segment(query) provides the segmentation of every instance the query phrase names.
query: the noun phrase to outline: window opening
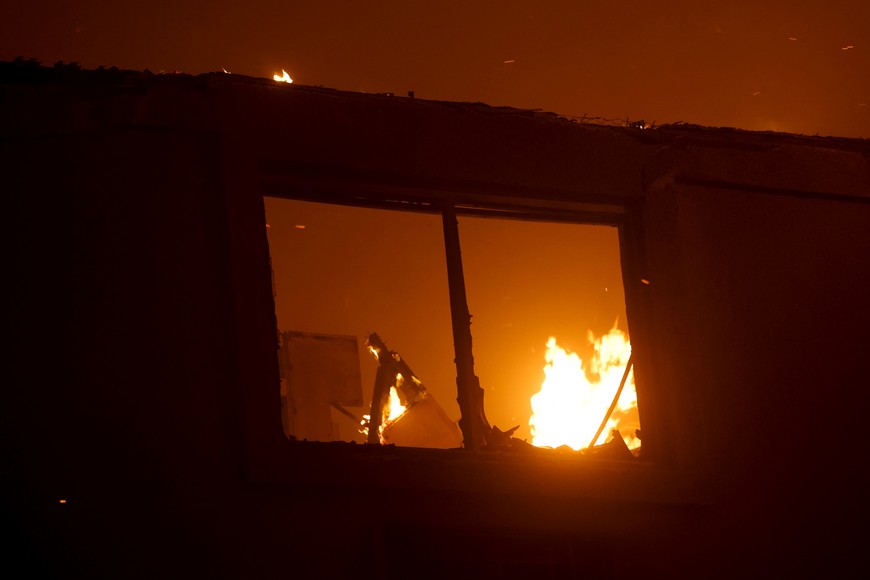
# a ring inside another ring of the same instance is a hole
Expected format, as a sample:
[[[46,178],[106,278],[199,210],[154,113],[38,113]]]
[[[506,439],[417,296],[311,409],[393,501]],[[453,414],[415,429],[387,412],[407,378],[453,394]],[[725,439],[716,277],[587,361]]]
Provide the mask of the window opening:
[[[443,214],[407,210],[433,210],[437,204],[425,204],[398,211],[265,197],[279,336],[285,432],[290,438],[323,441],[348,441],[442,448],[520,447],[530,445],[588,452],[606,448],[639,454],[640,433],[627,330],[617,227],[570,222],[569,213],[545,209],[526,212],[495,211],[444,204]],[[476,415],[473,423],[462,418]]]
[[[373,389],[381,361],[367,348],[370,336],[377,335],[392,353],[416,374],[388,377],[387,401],[397,397],[399,405],[424,401],[408,415],[414,419],[439,417],[444,431],[459,432],[452,336],[441,215],[365,208],[264,197],[279,337],[285,434],[299,440],[367,442]],[[390,443],[442,447],[461,445],[461,436],[435,438],[426,445],[395,429]],[[426,396],[409,401],[416,378]],[[355,365],[359,370],[355,377],[346,367]],[[300,413],[316,413],[318,418],[300,417]]]
[[[636,435],[639,425],[632,371],[627,367],[631,350],[627,333],[618,230],[613,226],[460,216],[459,225],[468,301],[473,317],[475,367],[485,392],[486,414],[491,423],[503,429],[517,427],[513,437],[542,447],[589,448],[607,413],[608,420],[594,443],[604,444],[617,428],[629,449],[641,445]],[[628,375],[612,414],[607,412],[628,369]]]

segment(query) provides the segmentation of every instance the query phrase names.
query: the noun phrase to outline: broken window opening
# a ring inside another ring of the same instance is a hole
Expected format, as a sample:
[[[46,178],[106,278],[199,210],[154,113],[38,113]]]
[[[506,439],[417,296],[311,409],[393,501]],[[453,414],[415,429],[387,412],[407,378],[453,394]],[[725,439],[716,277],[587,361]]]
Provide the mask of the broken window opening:
[[[524,449],[532,445],[588,452],[607,449],[631,458],[639,452],[639,423],[631,370],[617,227],[586,224],[569,212],[544,208],[496,209],[439,203],[405,205],[406,211],[378,209],[265,197],[266,214],[281,351],[281,381],[285,434],[294,439],[392,444],[411,447]],[[564,440],[543,435],[543,422],[551,419],[541,403],[553,398],[551,374],[565,373],[555,365],[567,362],[580,370],[573,380],[592,392],[579,392],[576,384],[554,404],[562,414],[581,404],[591,406],[582,419],[577,408],[567,421],[587,425],[587,429]],[[325,351],[355,342],[357,349],[345,347],[343,359],[299,350],[303,339]],[[622,382],[622,397],[614,397]],[[604,434],[593,441],[596,430]]]
[[[511,443],[578,451],[613,441],[615,451],[639,450],[639,418],[633,381],[620,256],[619,233],[617,226],[503,218],[498,213],[491,218],[462,215],[459,220],[469,307],[474,314],[474,346],[475,368],[485,392],[486,415],[496,429],[513,432]],[[520,408],[516,401],[526,401],[526,407]],[[612,438],[615,429],[620,439]]]
[[[365,346],[370,335],[377,333],[390,348],[404,357],[426,388],[428,403],[437,403],[457,432],[459,413],[455,391],[455,373],[452,369],[453,349],[440,215],[366,208],[265,197],[267,233],[271,257],[277,322],[280,335],[285,434],[298,440],[367,442],[372,398],[380,361]],[[310,360],[289,358],[288,331],[321,338],[317,343],[321,349],[329,350],[330,337],[343,337],[357,347],[339,363],[335,357],[319,369],[307,370]],[[336,394],[350,387],[338,387],[335,380],[322,378],[324,373],[333,372],[339,364],[359,368],[353,388],[360,396],[350,405],[336,400]],[[290,428],[305,422],[292,419],[307,413],[298,402],[303,399],[315,405],[321,426],[314,431]],[[316,397],[297,395],[312,389],[327,390]]]

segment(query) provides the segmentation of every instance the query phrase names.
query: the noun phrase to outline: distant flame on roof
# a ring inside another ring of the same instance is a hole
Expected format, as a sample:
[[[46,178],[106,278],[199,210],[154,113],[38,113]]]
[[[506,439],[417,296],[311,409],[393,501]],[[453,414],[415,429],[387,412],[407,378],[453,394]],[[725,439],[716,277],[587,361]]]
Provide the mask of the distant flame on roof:
[[[286,71],[282,69],[282,74],[273,74],[273,79],[278,82],[293,83],[293,80]]]

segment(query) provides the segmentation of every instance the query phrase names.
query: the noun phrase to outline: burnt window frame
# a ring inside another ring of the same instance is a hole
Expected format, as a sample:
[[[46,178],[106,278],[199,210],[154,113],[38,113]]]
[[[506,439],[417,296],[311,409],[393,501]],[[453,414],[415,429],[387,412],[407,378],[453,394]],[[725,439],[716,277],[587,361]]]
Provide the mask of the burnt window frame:
[[[417,493],[423,490],[440,493],[478,488],[496,489],[501,493],[524,493],[542,477],[549,479],[553,490],[569,490],[569,496],[615,500],[683,501],[690,493],[666,452],[670,447],[660,437],[666,434],[659,419],[667,402],[654,391],[654,334],[651,287],[640,282],[650,277],[645,251],[647,206],[642,189],[628,196],[610,190],[588,192],[581,183],[576,190],[558,190],[540,186],[447,180],[344,167],[312,166],[284,159],[256,160],[246,152],[234,150],[234,163],[227,166],[226,181],[229,248],[235,309],[236,359],[238,383],[240,475],[251,484],[348,487],[343,478],[354,472],[354,484],[369,489],[389,488]],[[643,430],[643,460],[614,462],[580,454],[575,456],[478,452],[468,449],[437,449],[290,440],[282,430],[277,326],[265,216],[265,197],[431,212],[434,204],[450,198],[466,215],[478,215],[482,211],[501,217],[526,217],[587,225],[617,226],[628,324],[635,356],[633,367]]]
[[[544,195],[483,193],[465,191],[457,193],[454,188],[428,187],[424,189],[408,187],[367,187],[345,183],[338,186],[293,186],[284,181],[264,180],[260,188],[260,200],[266,197],[363,208],[392,210],[440,215],[443,225],[444,258],[446,262],[457,381],[457,397],[461,413],[460,426],[465,441],[463,449],[478,453],[485,445],[485,411],[478,379],[474,372],[474,356],[462,261],[458,218],[467,216],[584,225],[603,225],[617,228],[627,321],[634,351],[636,343],[634,318],[641,317],[640,292],[629,291],[628,280],[648,282],[642,274],[642,202],[602,195],[589,196]],[[647,358],[635,355],[633,362],[636,385],[638,362]],[[274,173],[274,166],[265,164],[264,174]],[[645,448],[644,459],[651,457]]]

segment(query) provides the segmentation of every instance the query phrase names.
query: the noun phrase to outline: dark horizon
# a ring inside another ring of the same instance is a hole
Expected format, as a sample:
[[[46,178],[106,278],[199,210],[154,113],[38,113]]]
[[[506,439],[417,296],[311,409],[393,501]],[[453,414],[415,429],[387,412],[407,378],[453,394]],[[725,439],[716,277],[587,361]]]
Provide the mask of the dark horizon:
[[[870,138],[870,4],[861,0],[840,0],[809,6],[779,0],[740,6],[720,1],[701,5],[681,0],[663,6],[635,0],[619,3],[555,1],[543,6],[526,6],[518,2],[440,3],[434,6],[389,0],[373,6],[337,0],[295,2],[290,6],[269,0],[236,5],[201,6],[191,2],[112,3],[100,1],[51,7],[9,1],[0,11],[0,60],[35,59],[46,65],[76,62],[87,68],[103,67],[197,74],[223,71],[268,79],[285,69],[296,83],[352,91],[406,95],[411,91],[419,98],[543,110],[569,116],[665,124],[676,122],[810,135]]]

